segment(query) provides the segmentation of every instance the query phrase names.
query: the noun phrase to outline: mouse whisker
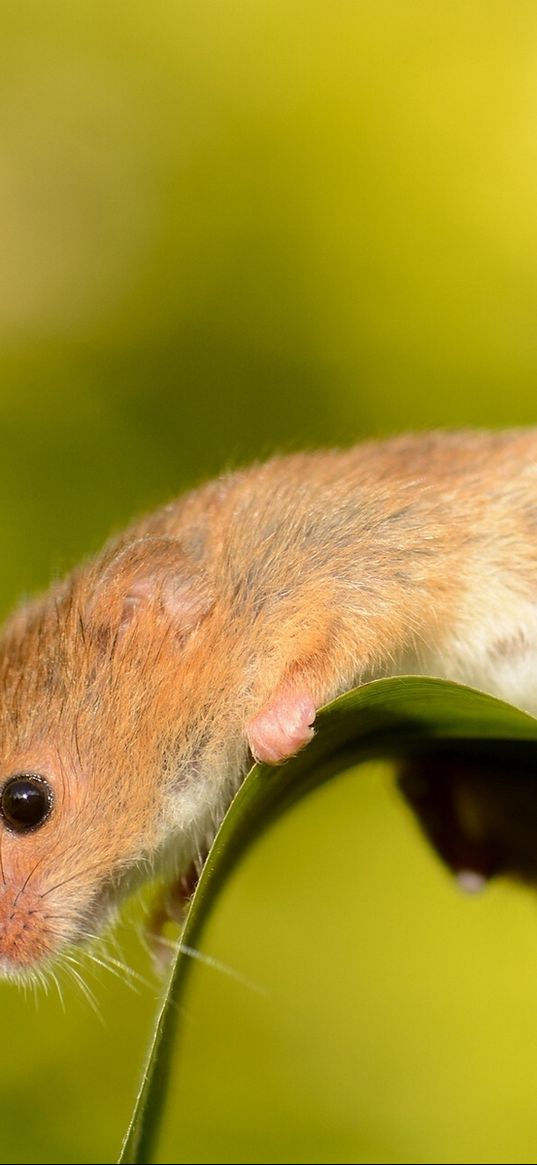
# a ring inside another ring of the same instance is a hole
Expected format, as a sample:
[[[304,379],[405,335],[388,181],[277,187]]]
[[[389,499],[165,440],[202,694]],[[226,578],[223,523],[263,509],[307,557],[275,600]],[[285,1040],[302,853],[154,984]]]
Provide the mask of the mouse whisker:
[[[84,769],[80,745],[79,736],[79,716],[76,716],[74,725],[73,736],[77,756],[81,771]]]
[[[40,992],[48,996],[49,988],[49,984],[45,970],[39,968],[25,969],[23,978],[18,980],[19,985],[22,986],[26,1000],[29,991],[31,992],[34,1005],[37,1010],[40,1000]]]
[[[121,982],[125,982],[127,986],[137,993],[139,993],[137,979],[141,985],[148,987],[150,986],[149,982],[124,965],[117,963],[117,960],[112,960],[104,953],[102,958],[98,956],[93,952],[86,952],[86,956],[89,961],[97,967],[100,967],[107,971]]]
[[[31,879],[34,875],[36,871],[44,860],[45,856],[44,854],[34,865],[27,876],[25,880],[19,889],[13,901],[13,908],[17,905],[19,899],[26,889]]]
[[[168,948],[172,953],[179,952],[200,963],[227,976],[242,986],[255,993],[262,996],[268,996],[268,990],[261,985],[254,982],[229,965],[213,956],[207,954],[180,941],[175,941],[164,936],[158,936],[158,944]]]
[[[43,891],[39,897],[44,898],[50,894],[72,881],[76,879],[84,876],[88,873],[100,868],[99,863],[94,863],[76,871],[64,879]]]
[[[64,969],[77,984],[82,994],[93,1011],[99,1020],[103,1023],[103,1018],[96,998],[94,993],[85,981],[77,968],[79,965],[70,953],[64,952],[62,959],[62,965]]]
[[[66,1011],[65,1002],[61,985],[58,976],[54,970],[54,969],[49,967],[47,970],[48,975],[53,984],[56,989],[59,999],[62,1011],[65,1015]]]

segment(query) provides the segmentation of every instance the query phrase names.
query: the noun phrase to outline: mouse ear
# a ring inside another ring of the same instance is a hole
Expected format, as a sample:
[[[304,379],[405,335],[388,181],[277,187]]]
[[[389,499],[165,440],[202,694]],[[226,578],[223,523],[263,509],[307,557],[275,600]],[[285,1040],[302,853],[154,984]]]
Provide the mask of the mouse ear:
[[[90,615],[101,628],[108,627],[114,634],[125,631],[132,621],[149,608],[176,624],[178,632],[184,635],[192,631],[213,606],[213,599],[206,574],[184,551],[179,541],[171,538],[145,537],[127,546],[113,557],[99,577],[91,604]]]

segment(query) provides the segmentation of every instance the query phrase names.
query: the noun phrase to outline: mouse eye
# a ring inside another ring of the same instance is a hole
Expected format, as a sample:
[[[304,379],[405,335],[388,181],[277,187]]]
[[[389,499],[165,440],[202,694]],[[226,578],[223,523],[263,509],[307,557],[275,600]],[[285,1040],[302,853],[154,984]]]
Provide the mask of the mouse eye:
[[[27,832],[40,826],[46,819],[51,811],[53,799],[52,789],[46,780],[38,774],[25,773],[12,776],[6,783],[0,793],[0,811],[8,827],[19,833]]]

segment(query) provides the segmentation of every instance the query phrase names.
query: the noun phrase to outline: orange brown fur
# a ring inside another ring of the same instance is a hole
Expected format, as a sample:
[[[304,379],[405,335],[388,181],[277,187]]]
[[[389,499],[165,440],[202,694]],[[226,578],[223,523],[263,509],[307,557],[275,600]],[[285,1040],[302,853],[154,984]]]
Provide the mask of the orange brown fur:
[[[355,684],[382,675],[418,670],[464,680],[508,696],[522,688],[521,704],[537,711],[537,693],[530,677],[537,649],[536,582],[537,558],[537,430],[502,433],[437,433],[366,443],[351,450],[284,456],[211,482],[136,523],[95,558],[10,617],[0,643],[0,786],[11,774],[29,771],[46,775],[55,793],[53,812],[41,828],[21,836],[0,825],[0,965],[8,975],[23,972],[98,929],[122,894],[167,853],[174,852],[179,871],[204,847],[249,765],[248,728],[278,698],[308,697],[316,708]]]

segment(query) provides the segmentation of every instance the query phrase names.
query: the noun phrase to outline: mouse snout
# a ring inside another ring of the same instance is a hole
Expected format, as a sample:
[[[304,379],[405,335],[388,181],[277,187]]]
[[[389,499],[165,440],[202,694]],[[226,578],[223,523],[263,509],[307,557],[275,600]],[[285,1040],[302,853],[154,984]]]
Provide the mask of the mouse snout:
[[[16,975],[30,969],[53,953],[54,945],[54,925],[43,894],[27,879],[18,885],[0,885],[0,969],[7,975]]]

